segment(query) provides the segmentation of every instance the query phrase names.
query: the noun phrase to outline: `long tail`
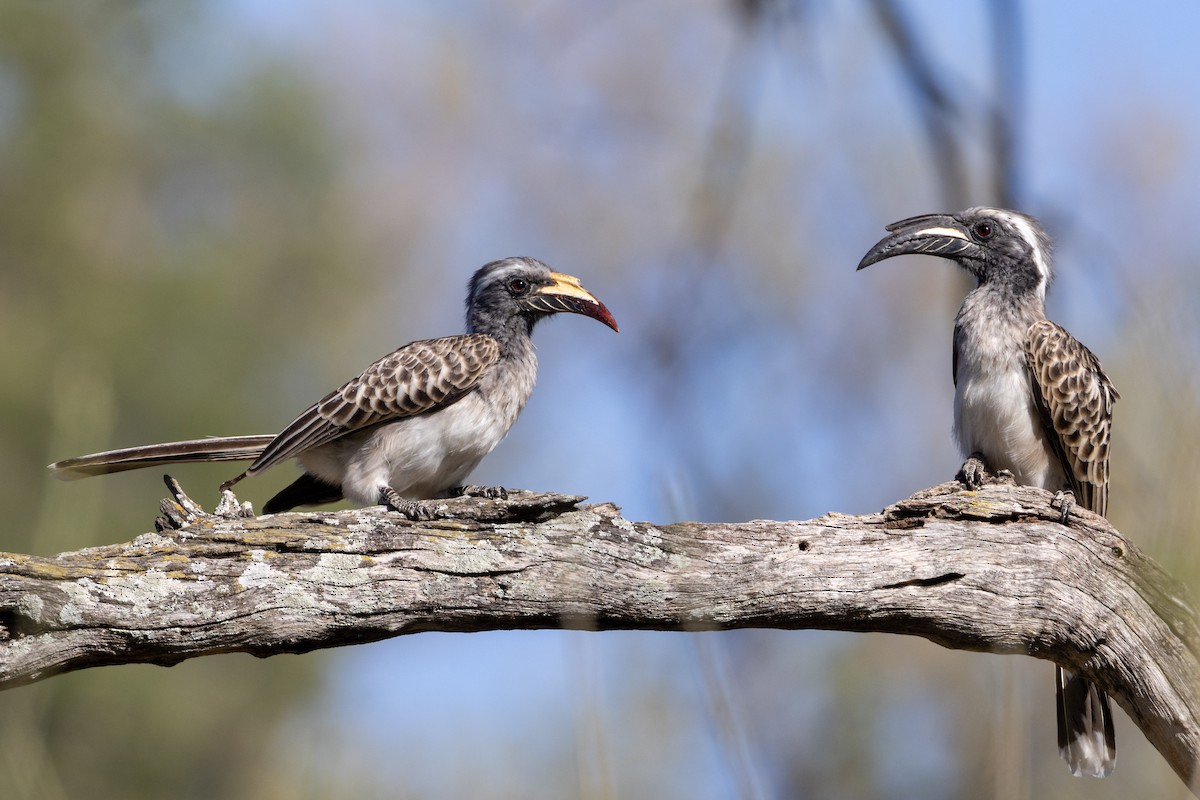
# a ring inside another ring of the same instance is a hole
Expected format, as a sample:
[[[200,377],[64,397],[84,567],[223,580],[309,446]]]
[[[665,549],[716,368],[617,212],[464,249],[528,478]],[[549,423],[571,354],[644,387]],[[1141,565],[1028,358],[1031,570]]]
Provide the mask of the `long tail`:
[[[48,465],[54,477],[64,480],[72,480],[98,475],[175,463],[193,462],[243,461],[256,459],[273,439],[275,435],[248,435],[244,436],[218,437],[157,444],[113,450],[71,458]]]
[[[1107,695],[1092,683],[1060,667],[1056,667],[1056,685],[1059,752],[1076,776],[1106,777],[1112,772],[1116,758],[1116,750],[1112,716]]]

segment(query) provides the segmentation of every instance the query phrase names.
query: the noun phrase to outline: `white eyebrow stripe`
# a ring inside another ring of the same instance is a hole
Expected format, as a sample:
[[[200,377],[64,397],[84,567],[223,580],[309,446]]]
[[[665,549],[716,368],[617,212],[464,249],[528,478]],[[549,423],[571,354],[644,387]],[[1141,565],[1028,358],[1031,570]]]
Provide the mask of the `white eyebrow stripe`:
[[[1051,275],[1045,252],[1040,238],[1031,224],[1024,217],[1011,214],[1002,213],[1001,216],[1012,225],[1028,246],[1041,280],[1039,284],[1039,293],[1044,297]]]
[[[963,232],[954,228],[944,227],[933,227],[920,230],[914,232],[913,236],[943,236],[967,240],[969,239]]]

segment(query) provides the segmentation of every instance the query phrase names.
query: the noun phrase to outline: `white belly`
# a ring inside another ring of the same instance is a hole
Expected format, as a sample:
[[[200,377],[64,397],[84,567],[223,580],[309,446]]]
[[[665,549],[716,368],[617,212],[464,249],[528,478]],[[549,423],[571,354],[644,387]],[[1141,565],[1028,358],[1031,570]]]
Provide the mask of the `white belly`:
[[[1004,369],[989,371],[970,369],[972,365],[960,363],[955,403],[955,435],[964,458],[980,452],[991,471],[1010,470],[1019,484],[1036,486],[1054,491],[1067,487],[1057,458],[1045,434],[1034,402],[1029,378],[1023,364],[1009,365]]]
[[[400,420],[346,436],[302,455],[298,459],[305,470],[327,482],[340,485],[347,499],[366,505],[379,503],[379,489],[388,485],[405,498],[426,499],[444,496],[447,490],[461,485],[476,466],[506,435],[514,419],[481,399],[478,394],[472,394],[443,410]]]

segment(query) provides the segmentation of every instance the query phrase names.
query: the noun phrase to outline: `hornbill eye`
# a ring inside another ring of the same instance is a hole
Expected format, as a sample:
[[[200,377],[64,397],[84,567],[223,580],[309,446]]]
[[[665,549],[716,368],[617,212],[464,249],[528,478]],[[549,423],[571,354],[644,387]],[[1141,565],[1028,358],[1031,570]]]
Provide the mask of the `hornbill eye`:
[[[985,221],[976,222],[972,227],[972,232],[976,238],[982,241],[986,241],[992,237],[994,233],[994,228],[991,222]]]
[[[523,295],[529,290],[529,282],[522,278],[514,278],[509,281],[508,286],[509,291],[515,296]]]

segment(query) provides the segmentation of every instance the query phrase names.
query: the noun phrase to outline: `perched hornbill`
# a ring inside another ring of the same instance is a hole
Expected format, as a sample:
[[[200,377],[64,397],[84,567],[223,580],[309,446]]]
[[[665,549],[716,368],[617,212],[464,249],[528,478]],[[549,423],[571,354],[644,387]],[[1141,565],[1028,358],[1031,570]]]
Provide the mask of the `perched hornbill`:
[[[56,477],[69,479],[178,462],[253,460],[249,469],[222,485],[222,489],[294,457],[305,473],[266,503],[264,513],[282,512],[298,506],[332,502],[346,498],[363,505],[380,503],[414,518],[430,514],[420,500],[467,492],[499,495],[503,489],[462,486],[470,471],[504,438],[531,394],[538,366],[530,332],[540,319],[562,311],[588,315],[617,331],[617,324],[606,307],[571,276],[553,272],[546,264],[531,258],[510,258],[486,264],[471,277],[466,304],[467,334],[412,342],[373,363],[361,374],[308,408],[278,435],[218,437],[137,447],[82,456],[49,465]]]
[[[935,214],[910,218],[887,226],[889,233],[864,256],[857,269],[903,254],[928,254],[954,260],[976,279],[977,285],[966,297],[954,321],[953,358],[955,436],[966,459],[959,478],[977,487],[985,470],[1009,470],[1017,482],[1058,492],[1065,522],[1073,498],[1101,516],[1106,512],[1109,477],[1108,454],[1113,406],[1119,396],[1094,354],[1060,326],[1045,318],[1044,301],[1052,277],[1050,243],[1039,222],[1023,213],[991,208],[972,208],[957,214]],[[1086,680],[1058,666],[1056,676],[1059,751],[1076,775],[1104,777],[1111,773],[1117,755],[1108,695]]]

